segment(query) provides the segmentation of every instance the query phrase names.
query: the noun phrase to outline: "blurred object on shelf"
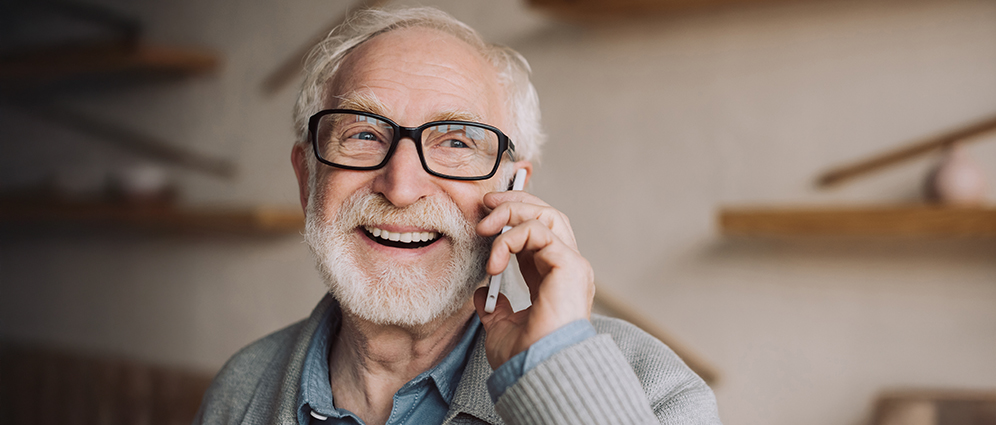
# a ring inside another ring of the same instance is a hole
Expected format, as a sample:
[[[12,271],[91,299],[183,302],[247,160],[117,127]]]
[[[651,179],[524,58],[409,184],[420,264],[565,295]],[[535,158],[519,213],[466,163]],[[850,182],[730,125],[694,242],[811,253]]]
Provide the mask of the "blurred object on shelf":
[[[0,194],[0,198],[9,201],[13,199],[28,202],[48,201],[67,202],[103,202],[115,204],[171,206],[177,198],[178,191],[165,168],[157,164],[146,162],[140,162],[117,167],[110,170],[95,164],[74,164],[57,169],[41,187],[25,188]]]
[[[959,144],[954,144],[946,148],[941,159],[928,175],[925,184],[925,196],[929,202],[957,206],[978,206],[985,203],[988,190],[985,173],[982,167],[968,156]]]
[[[996,390],[982,391],[974,390],[905,390],[888,392],[879,396],[875,408],[873,425],[996,425]]]
[[[172,184],[166,169],[158,165],[149,163],[141,163],[119,168],[113,173],[109,189],[113,198],[129,204],[171,204],[176,198],[177,190]]]

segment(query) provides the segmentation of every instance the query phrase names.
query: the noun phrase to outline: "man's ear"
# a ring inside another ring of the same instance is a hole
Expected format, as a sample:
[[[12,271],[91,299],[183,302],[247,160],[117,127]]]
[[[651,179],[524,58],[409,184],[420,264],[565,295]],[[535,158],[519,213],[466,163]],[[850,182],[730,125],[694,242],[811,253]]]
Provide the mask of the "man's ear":
[[[300,144],[295,144],[292,149],[291,160],[297,179],[299,187],[300,200],[303,210],[307,210],[309,195],[309,173],[307,160],[307,156],[304,150],[306,145]]]

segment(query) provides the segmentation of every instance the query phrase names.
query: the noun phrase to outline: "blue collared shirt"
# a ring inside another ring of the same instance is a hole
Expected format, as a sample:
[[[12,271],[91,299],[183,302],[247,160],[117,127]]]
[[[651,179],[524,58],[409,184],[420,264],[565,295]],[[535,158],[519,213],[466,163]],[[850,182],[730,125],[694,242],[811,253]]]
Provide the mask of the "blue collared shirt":
[[[405,384],[394,396],[394,402],[387,425],[441,423],[445,417],[471,352],[478,332],[483,332],[479,318],[474,314],[457,346],[438,364]],[[334,407],[328,363],[330,343],[338,333],[340,326],[340,309],[336,306],[329,309],[316,330],[308,350],[303,367],[298,406],[298,424],[303,425],[320,425],[364,424],[354,413]],[[501,366],[489,379],[487,383],[492,399],[496,400],[524,374],[560,350],[597,334],[588,320],[578,320],[562,327],[539,341]]]

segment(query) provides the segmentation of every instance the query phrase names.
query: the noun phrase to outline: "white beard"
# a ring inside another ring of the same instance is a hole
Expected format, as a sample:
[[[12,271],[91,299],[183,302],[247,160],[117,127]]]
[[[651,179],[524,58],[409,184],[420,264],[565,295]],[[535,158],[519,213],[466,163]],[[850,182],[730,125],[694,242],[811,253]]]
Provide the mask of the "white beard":
[[[317,267],[333,295],[345,311],[375,324],[411,327],[427,324],[434,319],[453,315],[467,302],[486,277],[485,264],[490,253],[491,238],[478,236],[474,225],[466,220],[454,202],[448,198],[427,197],[405,208],[396,208],[381,195],[361,189],[342,204],[333,221],[325,216],[321,197],[312,196],[308,204],[305,239],[316,259]],[[452,253],[446,264],[427,264],[426,260],[407,263],[389,261],[374,261],[371,267],[358,266],[357,247],[356,228],[360,226],[390,224],[436,230],[450,239]]]

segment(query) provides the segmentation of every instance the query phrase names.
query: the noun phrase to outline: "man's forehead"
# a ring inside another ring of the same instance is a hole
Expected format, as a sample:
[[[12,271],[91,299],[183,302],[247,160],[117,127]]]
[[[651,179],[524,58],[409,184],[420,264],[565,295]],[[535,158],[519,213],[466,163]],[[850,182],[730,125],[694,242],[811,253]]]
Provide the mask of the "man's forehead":
[[[498,126],[503,116],[504,94],[498,81],[498,75],[492,64],[472,46],[450,34],[430,28],[405,28],[378,35],[357,47],[344,61],[336,78],[329,85],[329,101],[326,107],[358,110],[379,114],[398,121],[403,114],[408,119],[418,119],[429,121],[449,119],[484,122]]]

